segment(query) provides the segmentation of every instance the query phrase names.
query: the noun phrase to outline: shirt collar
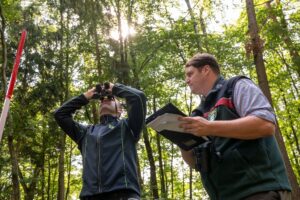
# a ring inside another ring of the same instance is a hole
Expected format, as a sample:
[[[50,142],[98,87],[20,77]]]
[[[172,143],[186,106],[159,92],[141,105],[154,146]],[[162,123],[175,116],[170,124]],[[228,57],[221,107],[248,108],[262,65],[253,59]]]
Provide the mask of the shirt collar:
[[[100,118],[100,124],[107,124],[118,120],[118,118],[114,116],[110,115],[102,115]]]
[[[217,92],[218,90],[219,92],[220,87],[221,89],[225,81],[225,79],[220,75],[219,75],[214,84],[212,88],[208,93],[206,97],[204,97],[205,99],[213,93]]]

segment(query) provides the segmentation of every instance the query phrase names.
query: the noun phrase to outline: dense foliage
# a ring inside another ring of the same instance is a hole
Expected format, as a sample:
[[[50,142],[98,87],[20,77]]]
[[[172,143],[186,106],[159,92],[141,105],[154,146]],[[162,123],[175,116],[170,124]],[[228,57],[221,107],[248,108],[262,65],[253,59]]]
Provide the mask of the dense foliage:
[[[251,53],[253,49],[249,34],[245,2],[232,0],[232,2],[222,1],[196,0],[175,1],[169,0],[148,1],[136,0],[98,0],[0,0],[0,32],[1,99],[4,99],[6,88],[11,72],[21,30],[26,29],[28,34],[8,119],[0,146],[0,199],[77,199],[81,186],[81,157],[75,143],[65,136],[53,119],[53,111],[66,100],[87,90],[97,83],[107,81],[123,83],[143,90],[147,95],[148,116],[170,100],[188,114],[200,101],[197,97],[192,95],[184,82],[183,64],[196,52],[209,52],[217,57],[222,67],[222,73],[226,78],[241,73],[258,81]],[[265,1],[256,0],[255,7],[257,22],[259,27],[265,65],[274,107],[291,165],[300,184],[300,99],[300,55],[300,4],[297,0]],[[181,158],[179,148],[159,136],[152,130],[148,128],[143,130],[143,136],[138,144],[140,179],[143,197],[147,199],[159,198],[178,199],[208,199],[197,172],[191,171]],[[78,112],[75,119],[83,123],[96,123],[99,117],[97,113],[98,104],[94,101]],[[236,20],[229,16],[241,12]]]

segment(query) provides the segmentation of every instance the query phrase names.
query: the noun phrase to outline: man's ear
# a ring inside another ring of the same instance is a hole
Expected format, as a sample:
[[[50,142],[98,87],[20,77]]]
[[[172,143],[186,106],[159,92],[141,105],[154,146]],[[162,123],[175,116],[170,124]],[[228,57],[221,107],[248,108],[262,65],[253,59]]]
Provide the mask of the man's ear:
[[[202,69],[205,74],[207,74],[212,70],[210,66],[209,65],[205,65],[205,67],[204,65]]]

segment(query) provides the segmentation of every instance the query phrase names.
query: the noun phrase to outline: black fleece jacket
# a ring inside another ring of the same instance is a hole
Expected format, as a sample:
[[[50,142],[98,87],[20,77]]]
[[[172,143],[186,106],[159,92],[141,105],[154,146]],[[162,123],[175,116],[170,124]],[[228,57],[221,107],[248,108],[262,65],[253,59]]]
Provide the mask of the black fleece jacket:
[[[58,124],[71,139],[77,143],[82,155],[83,161],[83,186],[81,192],[80,197],[86,197],[96,195],[107,192],[118,190],[128,189],[140,194],[137,171],[137,159],[136,144],[140,136],[141,131],[144,124],[146,111],[146,98],[143,92],[133,88],[120,84],[115,84],[112,90],[113,95],[126,99],[128,118],[124,119],[120,119],[110,116],[104,116],[99,124],[93,125],[83,125],[73,120],[72,114],[83,106],[89,102],[83,94],[73,98],[66,102],[53,113]]]

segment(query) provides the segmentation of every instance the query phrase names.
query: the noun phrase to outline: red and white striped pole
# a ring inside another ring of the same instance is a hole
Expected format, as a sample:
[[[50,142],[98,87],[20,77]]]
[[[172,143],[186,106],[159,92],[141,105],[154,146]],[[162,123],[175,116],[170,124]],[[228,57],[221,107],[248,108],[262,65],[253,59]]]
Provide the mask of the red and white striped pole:
[[[17,77],[18,70],[21,57],[26,37],[26,30],[23,30],[21,36],[21,37],[17,51],[13,69],[10,80],[8,89],[6,95],[2,111],[0,119],[0,143],[2,138],[4,127],[9,109],[9,107],[15,84]]]

